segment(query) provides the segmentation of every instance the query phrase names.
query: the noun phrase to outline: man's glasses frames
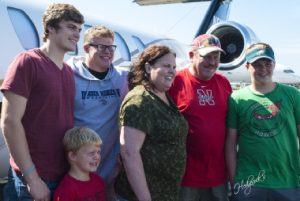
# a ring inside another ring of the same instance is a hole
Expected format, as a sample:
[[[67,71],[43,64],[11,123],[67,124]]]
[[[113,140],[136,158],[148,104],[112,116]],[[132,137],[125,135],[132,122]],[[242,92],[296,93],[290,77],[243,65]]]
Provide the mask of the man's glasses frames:
[[[100,51],[105,51],[107,48],[110,52],[114,52],[116,50],[117,46],[115,45],[110,45],[96,44],[90,44],[88,45],[94,47]]]

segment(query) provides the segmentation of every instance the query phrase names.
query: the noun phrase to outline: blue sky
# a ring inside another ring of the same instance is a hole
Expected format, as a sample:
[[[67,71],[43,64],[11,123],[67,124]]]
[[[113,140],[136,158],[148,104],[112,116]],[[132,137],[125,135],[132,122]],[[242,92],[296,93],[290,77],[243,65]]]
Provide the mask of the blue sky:
[[[210,2],[192,3],[184,3],[164,5],[148,6],[140,6],[130,0],[47,0],[51,2],[61,2],[72,3],[83,13],[90,16],[95,16],[130,27],[134,27],[146,31],[156,32],[164,34],[185,43],[190,44],[204,16]],[[232,0],[229,19],[246,25],[252,29],[261,40],[268,43],[274,48],[277,62],[292,67],[300,75],[300,28],[299,24],[300,20],[300,0],[287,0],[289,1],[277,0],[270,1],[264,0]]]

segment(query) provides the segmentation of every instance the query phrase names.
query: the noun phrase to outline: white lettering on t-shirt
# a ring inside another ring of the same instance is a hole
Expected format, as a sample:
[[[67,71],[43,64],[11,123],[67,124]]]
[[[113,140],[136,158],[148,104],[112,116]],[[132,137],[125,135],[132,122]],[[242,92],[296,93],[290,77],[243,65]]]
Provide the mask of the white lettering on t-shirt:
[[[207,105],[205,104],[211,105],[215,105],[215,103],[214,98],[212,94],[212,90],[210,89],[205,90],[203,89],[197,89],[198,98],[200,106],[201,105]]]

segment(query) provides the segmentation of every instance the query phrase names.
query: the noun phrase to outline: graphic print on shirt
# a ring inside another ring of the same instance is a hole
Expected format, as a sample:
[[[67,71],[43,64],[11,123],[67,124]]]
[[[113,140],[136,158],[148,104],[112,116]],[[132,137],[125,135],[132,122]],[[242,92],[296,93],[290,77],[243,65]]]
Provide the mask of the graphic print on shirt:
[[[256,102],[249,107],[249,111],[247,113],[249,119],[250,125],[249,125],[251,132],[261,137],[271,137],[276,135],[279,134],[283,126],[283,120],[281,112],[280,114],[280,110],[282,106],[281,100],[273,102],[266,100],[267,101],[260,102]]]
[[[199,105],[203,106],[206,105],[211,105],[211,106],[215,105],[214,96],[213,98],[212,90],[210,89],[197,89],[197,93],[198,97]]]
[[[95,91],[97,90],[91,91],[81,91],[82,100],[97,100],[103,104],[104,105],[106,105],[107,104],[109,99],[120,97],[120,90],[118,89],[107,89],[109,90]]]

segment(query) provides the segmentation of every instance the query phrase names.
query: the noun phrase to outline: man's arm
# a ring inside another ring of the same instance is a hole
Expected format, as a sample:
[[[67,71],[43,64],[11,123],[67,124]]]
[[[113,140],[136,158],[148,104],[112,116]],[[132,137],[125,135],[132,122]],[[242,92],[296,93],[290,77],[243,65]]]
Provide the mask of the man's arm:
[[[226,135],[225,148],[225,153],[226,165],[228,173],[230,183],[232,188],[233,188],[234,182],[234,178],[236,170],[236,164],[237,146],[237,129],[229,128],[228,127]]]
[[[132,188],[138,200],[143,201],[151,201],[151,197],[149,189],[147,183],[144,170],[142,161],[140,153],[141,148],[145,139],[145,133],[137,129],[125,126],[126,127],[121,127],[120,141],[121,143],[121,154],[127,177]]]
[[[46,184],[42,181],[37,172],[33,166],[34,165],[31,158],[25,134],[24,128],[21,122],[22,118],[24,114],[27,102],[27,99],[14,93],[9,91],[5,91],[2,104],[1,121],[1,126],[3,134],[11,156],[12,156],[15,162],[18,166],[23,174],[26,181],[28,185],[28,189],[34,200],[50,200],[50,192]]]

